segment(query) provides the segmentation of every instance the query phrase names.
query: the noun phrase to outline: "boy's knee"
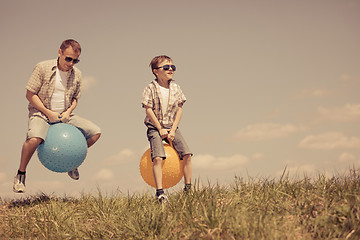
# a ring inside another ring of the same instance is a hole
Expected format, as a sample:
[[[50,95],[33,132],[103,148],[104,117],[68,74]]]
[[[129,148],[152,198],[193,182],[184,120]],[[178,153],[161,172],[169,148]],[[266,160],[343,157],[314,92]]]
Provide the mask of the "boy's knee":
[[[188,154],[183,156],[183,160],[187,161],[191,161],[191,154]]]
[[[153,160],[153,165],[155,166],[161,164],[162,164],[163,159],[160,157],[155,157]]]

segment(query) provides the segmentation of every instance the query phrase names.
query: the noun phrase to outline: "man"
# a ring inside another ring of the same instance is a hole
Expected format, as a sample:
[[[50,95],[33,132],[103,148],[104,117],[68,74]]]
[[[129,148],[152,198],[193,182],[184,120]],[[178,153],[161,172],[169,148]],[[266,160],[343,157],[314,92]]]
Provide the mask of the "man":
[[[30,78],[26,86],[27,91],[26,97],[29,102],[28,108],[29,110],[29,116],[27,138],[23,145],[22,149],[19,169],[15,176],[13,190],[17,193],[21,193],[25,192],[25,180],[26,168],[32,156],[39,145],[45,140],[50,123],[62,122],[70,124],[80,129],[87,140],[88,147],[92,146],[100,137],[101,131],[99,127],[90,121],[73,114],[73,112],[77,105],[81,92],[81,71],[73,66],[80,61],[81,47],[77,41],[69,39],[62,42],[59,50],[57,59],[40,62],[36,65]],[[69,176],[75,180],[79,180],[79,173],[77,168],[68,172]]]

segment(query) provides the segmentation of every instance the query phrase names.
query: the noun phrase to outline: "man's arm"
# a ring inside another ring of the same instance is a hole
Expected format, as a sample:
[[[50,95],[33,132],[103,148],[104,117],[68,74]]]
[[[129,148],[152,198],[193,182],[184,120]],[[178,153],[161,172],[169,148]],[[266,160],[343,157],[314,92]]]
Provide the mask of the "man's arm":
[[[68,122],[70,118],[70,115],[75,108],[76,108],[78,101],[76,98],[74,98],[70,107],[60,115],[62,123],[63,122]]]
[[[54,122],[58,122],[59,120],[60,114],[52,111],[46,108],[38,96],[34,93],[28,90],[27,89],[26,97],[29,102],[38,110],[40,111],[48,117],[49,122],[53,123]]]

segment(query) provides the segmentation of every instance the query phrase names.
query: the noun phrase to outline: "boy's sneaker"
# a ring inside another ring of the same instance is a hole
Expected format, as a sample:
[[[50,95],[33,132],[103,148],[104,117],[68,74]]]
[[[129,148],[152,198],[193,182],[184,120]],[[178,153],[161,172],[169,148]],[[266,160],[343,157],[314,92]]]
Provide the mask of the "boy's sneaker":
[[[68,172],[68,174],[72,179],[77,180],[79,179],[79,173],[77,168],[75,168],[75,169]]]
[[[169,201],[166,195],[164,194],[160,194],[162,195],[157,196],[157,200],[161,203],[168,203]]]
[[[25,184],[25,174],[19,174],[17,173],[14,178],[13,192],[14,191],[16,193],[24,193],[26,189]]]
[[[183,191],[185,194],[189,194],[191,191],[191,184],[185,184]]]

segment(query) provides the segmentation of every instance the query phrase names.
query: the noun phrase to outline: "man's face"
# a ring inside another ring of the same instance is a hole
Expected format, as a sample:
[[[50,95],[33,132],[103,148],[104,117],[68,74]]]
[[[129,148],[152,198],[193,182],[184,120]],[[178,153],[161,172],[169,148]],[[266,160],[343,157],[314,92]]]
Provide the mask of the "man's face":
[[[78,53],[73,50],[71,46],[68,47],[68,48],[63,51],[60,48],[59,51],[59,61],[58,66],[60,70],[66,72],[70,70],[71,70],[74,65],[77,61],[80,55],[80,52],[78,52]],[[75,63],[74,62],[75,59]]]

